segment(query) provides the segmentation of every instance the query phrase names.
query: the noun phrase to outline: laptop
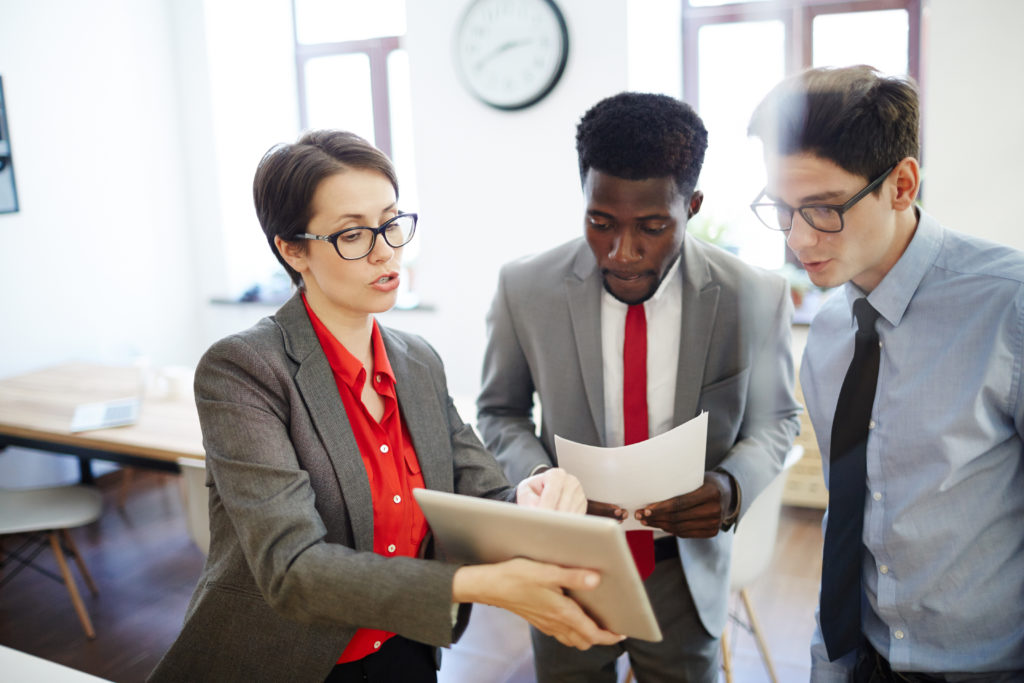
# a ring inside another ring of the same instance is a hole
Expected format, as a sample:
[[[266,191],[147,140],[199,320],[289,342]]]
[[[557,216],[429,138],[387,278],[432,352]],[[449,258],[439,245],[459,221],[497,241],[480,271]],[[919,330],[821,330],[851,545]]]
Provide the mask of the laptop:
[[[449,559],[471,563],[491,563],[522,557],[567,567],[581,567],[598,571],[602,578],[598,588],[588,591],[570,591],[569,595],[603,628],[630,637],[656,642],[663,638],[628,546],[624,531],[618,522],[609,518],[529,508],[510,503],[425,489],[415,489],[413,493],[424,514],[441,549]]]
[[[69,431],[78,432],[135,424],[138,420],[141,402],[138,398],[131,397],[98,403],[82,404],[77,406],[73,415]]]

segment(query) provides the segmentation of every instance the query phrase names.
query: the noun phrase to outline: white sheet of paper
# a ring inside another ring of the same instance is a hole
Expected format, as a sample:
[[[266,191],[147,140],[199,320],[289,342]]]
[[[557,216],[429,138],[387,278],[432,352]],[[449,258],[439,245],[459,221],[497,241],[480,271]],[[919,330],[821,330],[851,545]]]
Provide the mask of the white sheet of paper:
[[[707,411],[671,430],[642,442],[621,447],[600,447],[581,444],[555,435],[555,444],[558,466],[579,478],[588,499],[614,504],[629,511],[629,515],[622,525],[625,530],[648,529],[633,518],[634,511],[650,503],[661,501],[695,490],[703,485],[707,436]]]

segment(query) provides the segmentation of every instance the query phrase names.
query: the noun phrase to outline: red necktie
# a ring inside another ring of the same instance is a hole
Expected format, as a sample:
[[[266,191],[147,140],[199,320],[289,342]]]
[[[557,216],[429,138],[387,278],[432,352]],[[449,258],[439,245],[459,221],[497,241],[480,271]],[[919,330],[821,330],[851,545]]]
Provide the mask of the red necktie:
[[[627,445],[646,440],[649,436],[647,401],[647,341],[645,311],[642,304],[629,306],[626,318],[623,358],[624,381],[623,386],[624,442]],[[646,579],[654,569],[654,553],[653,530],[627,531],[626,536],[641,578]]]

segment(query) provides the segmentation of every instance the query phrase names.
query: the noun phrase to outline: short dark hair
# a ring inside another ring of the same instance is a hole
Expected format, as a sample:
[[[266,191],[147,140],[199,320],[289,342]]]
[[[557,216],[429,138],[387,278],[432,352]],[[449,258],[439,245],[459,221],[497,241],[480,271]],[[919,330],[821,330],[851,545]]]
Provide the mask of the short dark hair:
[[[785,79],[774,87],[754,111],[748,127],[748,134],[762,139],[766,151],[784,155],[808,153],[833,162],[846,171],[871,180],[905,157],[919,158],[919,100],[916,84],[909,78],[884,76],[871,66],[861,66],[810,69]]]
[[[707,146],[707,131],[701,119],[689,105],[677,99],[661,94],[623,92],[602,100],[589,109],[581,118],[577,127],[576,142],[581,180],[585,182],[587,172],[591,169],[629,180],[672,176],[679,192],[692,191],[696,186]]]
[[[296,235],[306,232],[311,216],[312,199],[321,182],[329,176],[350,169],[374,170],[381,173],[390,181],[398,197],[398,180],[393,164],[385,154],[361,137],[349,132],[337,130],[313,130],[305,133],[294,143],[276,145],[268,150],[258,164],[253,183],[253,194],[257,217],[275,256],[285,269],[296,286],[302,287],[302,277],[285,262],[275,245],[275,236],[287,241],[294,241]]]

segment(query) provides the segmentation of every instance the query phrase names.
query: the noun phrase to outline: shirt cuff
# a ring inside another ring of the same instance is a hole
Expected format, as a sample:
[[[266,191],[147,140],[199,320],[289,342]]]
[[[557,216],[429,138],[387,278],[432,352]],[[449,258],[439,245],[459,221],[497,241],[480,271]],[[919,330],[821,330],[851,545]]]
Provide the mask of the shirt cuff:
[[[550,469],[552,469],[551,465],[541,463],[535,466],[530,472],[529,476],[534,476]]]
[[[730,483],[731,491],[731,505],[722,522],[721,531],[729,531],[736,525],[741,508],[742,498],[742,491],[735,478],[731,473],[721,468],[717,468],[713,471],[726,475]]]

